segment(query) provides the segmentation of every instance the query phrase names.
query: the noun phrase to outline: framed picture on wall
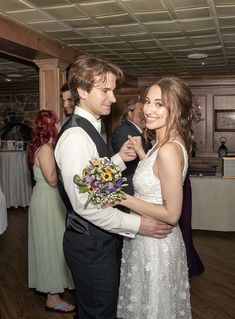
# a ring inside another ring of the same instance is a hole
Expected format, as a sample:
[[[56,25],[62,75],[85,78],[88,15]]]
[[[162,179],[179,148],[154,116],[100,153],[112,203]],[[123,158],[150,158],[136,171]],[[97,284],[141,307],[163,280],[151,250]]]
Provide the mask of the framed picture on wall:
[[[223,178],[235,178],[235,157],[223,157],[222,168],[222,174]]]
[[[235,131],[235,110],[215,110],[214,113],[214,119],[215,127],[215,131],[228,132],[230,132]]]
[[[15,149],[19,151],[23,150],[24,148],[24,142],[22,141],[15,141]]]
[[[11,151],[15,150],[15,140],[7,140],[7,150]]]

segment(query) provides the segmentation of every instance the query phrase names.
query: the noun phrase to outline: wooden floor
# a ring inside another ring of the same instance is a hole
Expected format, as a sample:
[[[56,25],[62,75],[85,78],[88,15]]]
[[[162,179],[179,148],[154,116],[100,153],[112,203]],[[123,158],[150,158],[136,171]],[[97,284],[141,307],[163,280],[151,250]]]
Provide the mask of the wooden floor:
[[[194,231],[194,243],[203,261],[206,271],[198,277],[192,279],[191,284],[191,296],[193,319],[235,319],[235,232],[231,233],[200,231]],[[0,318],[3,319],[64,319],[62,318],[72,319],[73,315],[47,314],[44,309],[46,296],[35,294],[34,290],[27,287],[27,209],[11,209],[8,213],[8,219],[9,225],[6,233],[0,236]],[[72,302],[74,297],[68,292],[66,292],[64,298]],[[162,319],[160,318],[150,318],[153,319]]]

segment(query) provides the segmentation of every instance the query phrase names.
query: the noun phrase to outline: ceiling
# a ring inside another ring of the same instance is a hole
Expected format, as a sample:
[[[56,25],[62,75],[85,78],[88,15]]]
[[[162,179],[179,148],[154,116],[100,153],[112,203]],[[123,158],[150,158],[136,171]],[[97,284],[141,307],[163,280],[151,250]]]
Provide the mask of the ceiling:
[[[14,57],[8,56],[4,54],[0,53],[0,83],[5,84],[6,86],[7,82],[9,85],[20,84],[36,82],[38,83],[39,74],[38,69],[33,63],[27,63],[26,61],[22,61]]]
[[[235,0],[9,0],[1,0],[0,7],[0,14],[65,44],[81,51],[107,59],[121,67],[126,73],[138,77],[172,75],[185,77],[198,76],[210,76],[235,75]],[[11,81],[21,81],[27,76],[37,77],[37,70],[29,65],[18,64],[19,61],[10,61],[0,55],[0,80],[11,74]],[[204,59],[189,59],[188,54],[204,53],[209,56]]]

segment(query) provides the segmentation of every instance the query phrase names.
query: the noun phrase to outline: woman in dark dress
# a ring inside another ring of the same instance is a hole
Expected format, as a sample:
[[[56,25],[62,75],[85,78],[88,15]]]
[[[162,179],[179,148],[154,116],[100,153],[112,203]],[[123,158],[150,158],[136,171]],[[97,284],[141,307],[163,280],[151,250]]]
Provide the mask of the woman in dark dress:
[[[182,211],[181,216],[179,220],[179,224],[185,244],[186,248],[187,260],[189,274],[189,278],[200,275],[204,270],[204,267],[200,258],[195,248],[193,243],[191,223],[192,213],[192,196],[191,185],[190,181],[189,174],[187,174],[184,182],[183,193],[183,200]]]

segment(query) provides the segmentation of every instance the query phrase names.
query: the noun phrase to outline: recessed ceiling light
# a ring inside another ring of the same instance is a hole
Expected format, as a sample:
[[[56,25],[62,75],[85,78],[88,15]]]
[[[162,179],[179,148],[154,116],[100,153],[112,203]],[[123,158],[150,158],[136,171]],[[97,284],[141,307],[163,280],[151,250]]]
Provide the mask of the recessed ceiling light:
[[[10,73],[12,74],[7,74],[7,77],[12,78],[19,78],[23,76],[22,74],[14,73]]]
[[[187,57],[190,59],[204,59],[208,57],[208,54],[204,53],[191,53],[193,54],[189,54]]]

